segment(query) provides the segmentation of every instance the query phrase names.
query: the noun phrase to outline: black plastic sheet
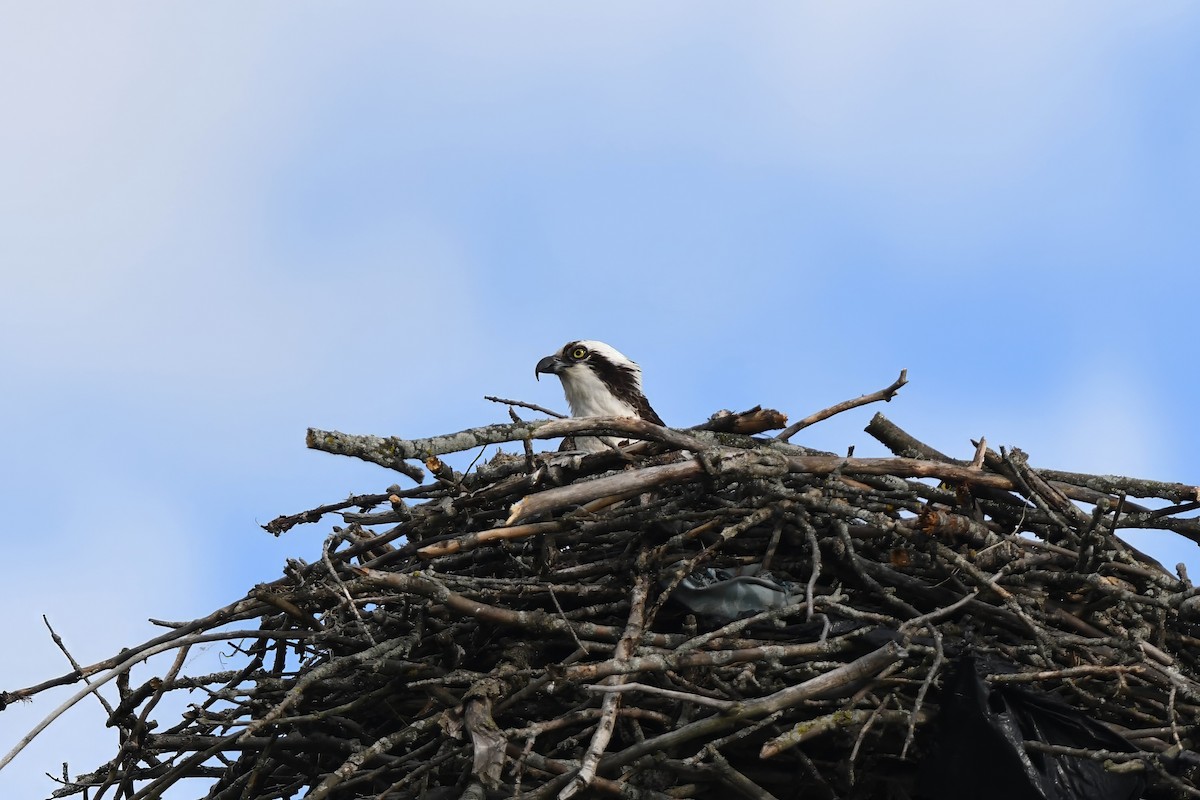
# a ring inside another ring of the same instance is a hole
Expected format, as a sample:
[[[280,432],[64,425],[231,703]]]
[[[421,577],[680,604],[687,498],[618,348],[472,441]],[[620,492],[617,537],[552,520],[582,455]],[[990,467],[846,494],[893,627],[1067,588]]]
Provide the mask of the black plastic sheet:
[[[975,657],[964,655],[942,693],[940,714],[934,726],[932,755],[921,764],[919,796],[928,800],[1117,800],[1137,800],[1146,787],[1142,774],[1106,772],[1102,761],[1026,751],[1023,742],[1028,741],[1086,749],[1134,752],[1135,748],[1122,737],[1089,717],[1087,713],[1050,697],[1005,684],[990,686],[983,680]]]

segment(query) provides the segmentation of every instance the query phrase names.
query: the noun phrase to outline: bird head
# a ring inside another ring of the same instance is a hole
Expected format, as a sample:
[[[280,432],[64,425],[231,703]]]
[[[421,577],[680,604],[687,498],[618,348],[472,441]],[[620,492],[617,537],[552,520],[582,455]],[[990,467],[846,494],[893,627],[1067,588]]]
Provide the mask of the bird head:
[[[545,374],[556,374],[560,379],[573,416],[645,416],[640,411],[640,406],[645,403],[641,381],[641,369],[637,364],[609,345],[595,340],[576,340],[568,343],[555,354],[543,358],[536,364],[535,377]]]

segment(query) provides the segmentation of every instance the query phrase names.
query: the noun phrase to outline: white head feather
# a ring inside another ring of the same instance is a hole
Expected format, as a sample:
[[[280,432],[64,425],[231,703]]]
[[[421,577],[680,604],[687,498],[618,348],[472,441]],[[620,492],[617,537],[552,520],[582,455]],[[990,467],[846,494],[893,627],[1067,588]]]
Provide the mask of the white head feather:
[[[609,416],[642,418],[657,424],[663,424],[647,401],[642,391],[641,370],[637,364],[608,344],[594,340],[579,340],[570,342],[553,355],[543,358],[535,369],[535,373],[551,373],[559,376],[573,417]],[[576,437],[576,448],[584,450],[603,450],[611,437]]]
[[[568,403],[573,417],[600,416],[637,416],[637,412],[631,403],[617,397],[588,363],[584,362],[567,367],[559,374]],[[641,369],[637,364],[608,344],[594,340],[581,340],[576,343],[594,354],[602,356],[610,362],[629,371],[637,391],[641,393]]]

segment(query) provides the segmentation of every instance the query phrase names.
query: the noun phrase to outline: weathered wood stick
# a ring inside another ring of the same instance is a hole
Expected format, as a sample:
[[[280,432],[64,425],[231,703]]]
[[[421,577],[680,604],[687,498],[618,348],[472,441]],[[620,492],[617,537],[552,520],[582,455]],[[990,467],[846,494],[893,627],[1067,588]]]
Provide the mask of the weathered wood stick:
[[[741,471],[763,474],[786,472],[825,475],[837,472],[844,475],[891,475],[907,477],[928,477],[966,484],[1013,490],[1014,484],[1006,477],[953,464],[897,458],[846,458],[835,456],[797,456],[780,458],[777,454],[768,452],[740,451],[720,462],[731,475]],[[612,494],[644,492],[657,487],[695,480],[706,474],[706,468],[699,460],[692,460],[620,473],[532,494],[514,504],[507,522],[510,526],[520,520],[543,513],[585,503],[598,497]]]
[[[880,401],[889,402],[907,382],[907,370],[903,369],[896,380],[888,386],[878,391],[842,402],[817,412],[791,425],[778,434],[775,438],[785,442],[796,433],[805,428],[839,413],[864,405]]]
[[[488,445],[532,439],[549,439],[577,435],[605,435],[657,441],[682,449],[698,449],[704,446],[703,441],[685,433],[630,417],[590,417],[488,425],[432,438],[410,439],[348,434],[311,428],[307,430],[306,443],[308,448],[339,455],[350,456],[409,474],[413,470],[406,460],[425,460],[429,457],[470,450]]]

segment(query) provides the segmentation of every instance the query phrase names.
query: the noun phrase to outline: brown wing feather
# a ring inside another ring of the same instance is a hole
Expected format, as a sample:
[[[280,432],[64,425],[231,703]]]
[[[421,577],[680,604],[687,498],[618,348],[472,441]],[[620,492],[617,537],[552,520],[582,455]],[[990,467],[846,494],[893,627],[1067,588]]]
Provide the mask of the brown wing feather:
[[[639,417],[650,422],[662,426],[666,425],[654,410],[643,395],[638,394],[630,398],[631,403],[634,407]]]
[[[664,422],[652,408],[638,387],[639,383],[635,369],[623,364],[615,364],[602,354],[594,352],[589,357],[589,362],[596,374],[616,397],[632,405],[639,417],[654,424],[666,426]]]

